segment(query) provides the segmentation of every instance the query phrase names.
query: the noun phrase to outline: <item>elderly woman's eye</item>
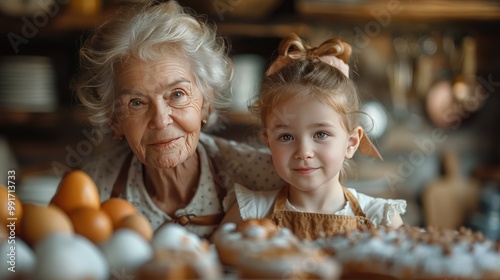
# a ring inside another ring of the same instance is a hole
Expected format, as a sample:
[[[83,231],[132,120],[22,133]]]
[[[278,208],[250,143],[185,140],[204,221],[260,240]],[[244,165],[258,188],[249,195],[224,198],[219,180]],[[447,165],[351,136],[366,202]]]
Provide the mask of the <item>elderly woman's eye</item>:
[[[184,91],[178,90],[177,90],[173,92],[172,97],[174,99],[178,99],[184,97],[186,95]]]
[[[169,100],[169,104],[174,107],[178,107],[188,105],[190,100],[189,98],[185,91],[178,89],[177,89],[172,92],[172,93]]]
[[[143,103],[142,101],[138,100],[131,100],[129,103],[130,106],[133,107],[137,107],[142,105]]]

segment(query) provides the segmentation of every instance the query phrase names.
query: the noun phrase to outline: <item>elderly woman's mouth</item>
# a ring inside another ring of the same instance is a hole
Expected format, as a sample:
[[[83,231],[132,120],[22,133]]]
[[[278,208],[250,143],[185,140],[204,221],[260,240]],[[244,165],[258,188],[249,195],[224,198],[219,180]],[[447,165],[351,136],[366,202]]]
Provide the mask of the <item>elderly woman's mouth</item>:
[[[176,137],[178,138],[167,139],[158,141],[148,145],[151,146],[155,148],[159,148],[163,149],[166,148],[170,148],[176,145],[176,143],[183,137]]]

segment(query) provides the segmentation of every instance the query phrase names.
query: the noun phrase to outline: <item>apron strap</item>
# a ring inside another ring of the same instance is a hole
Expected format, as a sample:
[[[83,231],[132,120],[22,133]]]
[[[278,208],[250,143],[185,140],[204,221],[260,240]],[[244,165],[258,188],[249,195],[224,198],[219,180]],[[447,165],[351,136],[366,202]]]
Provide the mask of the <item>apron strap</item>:
[[[358,201],[354,196],[346,187],[342,186],[344,193],[344,194],[351,205],[351,207],[355,215],[358,219],[360,223],[364,223],[368,228],[372,228],[375,227],[372,222],[368,219],[360,206]]]
[[[364,212],[362,210],[357,199],[354,196],[346,187],[342,186],[344,194],[347,200],[348,200],[355,215],[356,216],[360,216],[366,218],[366,216]]]
[[[273,211],[272,213],[282,210],[285,210],[286,208],[286,202],[288,195],[288,191],[289,187],[288,185],[284,185],[286,186],[282,187],[277,196],[275,201]]]
[[[117,178],[113,186],[111,193],[111,198],[115,198],[119,197],[119,196],[125,187],[127,183],[128,179],[128,173],[132,158],[133,158],[133,154],[131,151],[127,156],[125,160],[122,165]]]

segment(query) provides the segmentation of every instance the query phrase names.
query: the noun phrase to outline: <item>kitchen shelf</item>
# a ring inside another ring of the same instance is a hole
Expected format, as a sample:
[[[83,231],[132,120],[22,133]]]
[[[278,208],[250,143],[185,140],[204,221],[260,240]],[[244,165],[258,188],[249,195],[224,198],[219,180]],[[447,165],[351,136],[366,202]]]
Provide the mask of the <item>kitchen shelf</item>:
[[[10,110],[6,110],[0,109],[3,117],[0,120],[0,127],[12,127],[16,126],[35,127],[47,127],[54,128],[64,126],[85,126],[86,120],[82,112],[69,108],[63,108],[58,111],[50,112],[29,112]],[[237,125],[247,125],[254,126],[259,125],[258,119],[250,113],[230,112],[223,112],[220,117],[230,124]]]
[[[61,15],[54,17],[47,27],[47,29],[51,30],[60,31],[67,31],[82,30],[93,29],[97,27],[103,23],[111,16],[116,12],[117,9],[111,8],[103,11],[97,14],[93,15],[81,15],[73,13],[70,11],[64,11]]]
[[[307,24],[299,23],[241,23],[233,22],[231,23],[223,22],[217,24],[217,28],[218,32],[222,35],[229,36],[241,36],[258,38],[265,37],[274,37],[281,38],[286,36],[292,33],[297,33],[305,36],[310,33],[311,29]]]
[[[0,32],[3,34],[15,33],[19,36],[27,36],[23,33],[29,32],[29,39],[32,35],[32,33],[37,37],[42,36],[53,36],[60,37],[61,33],[78,31],[79,32],[96,27],[106,20],[115,10],[107,10],[95,15],[81,15],[75,14],[68,10],[63,10],[58,14],[48,19],[45,25],[36,24],[32,16],[14,17],[0,15]]]
[[[477,179],[484,181],[500,181],[500,165],[481,165],[475,170],[474,175]]]
[[[2,116],[0,119],[0,127],[11,127],[15,126],[36,127],[58,127],[62,125],[82,125],[85,121],[82,112],[69,107],[64,107],[55,111],[47,112],[34,112],[9,109],[0,109]]]
[[[386,22],[395,21],[417,21],[421,22],[434,21],[444,22],[449,21],[500,21],[500,2],[484,0],[479,1],[465,0],[461,1],[443,0],[424,0],[416,1],[394,0],[369,0],[347,1],[309,0],[296,0],[295,5],[296,13],[288,15],[286,21],[279,17],[255,21],[240,21],[231,20],[219,22],[215,22],[218,30],[222,35],[233,36],[260,37],[282,37],[294,32],[306,35],[311,31],[310,22],[320,20],[325,22],[342,20],[355,21],[377,20],[377,15]],[[47,25],[38,27],[40,34],[56,35],[59,33],[90,30],[100,25],[116,12],[117,7],[109,7],[94,15],[84,15],[76,14],[68,9],[64,9],[48,21]],[[22,28],[27,23],[19,18],[1,16],[0,21],[0,32],[4,33],[13,32],[22,32]],[[31,17],[26,15],[27,20],[32,22]]]
[[[497,1],[479,0],[465,0],[461,1],[447,0],[421,0],[417,1],[399,0],[364,0],[355,1],[297,0],[296,5],[297,13],[306,18],[321,20],[377,20],[377,16],[389,24],[391,20],[402,21],[467,21],[471,20],[476,21],[496,21],[500,20],[500,3]]]
[[[222,35],[229,36],[264,37],[282,37],[287,35],[292,32],[298,32],[302,34],[307,34],[310,30],[309,26],[303,23],[291,22],[276,22],[216,22],[218,32]],[[55,32],[69,32],[87,30],[91,30],[97,27],[106,21],[117,9],[109,9],[95,15],[76,15],[69,11],[65,11],[51,19],[47,25],[39,28],[41,34],[52,34]],[[16,18],[2,18],[0,21],[1,25],[0,29],[3,33],[12,32],[21,32],[23,27],[24,22]]]
[[[230,36],[261,37],[283,37],[293,32],[298,32],[302,34],[308,34],[310,28],[308,25],[300,23],[284,23],[278,22],[262,23],[218,22],[217,25],[217,30],[221,35]],[[92,29],[105,22],[106,19],[114,13],[113,9],[106,12],[95,16],[78,17],[76,18],[70,14],[62,15],[59,17],[55,18],[51,28],[60,31],[69,31],[79,29]]]

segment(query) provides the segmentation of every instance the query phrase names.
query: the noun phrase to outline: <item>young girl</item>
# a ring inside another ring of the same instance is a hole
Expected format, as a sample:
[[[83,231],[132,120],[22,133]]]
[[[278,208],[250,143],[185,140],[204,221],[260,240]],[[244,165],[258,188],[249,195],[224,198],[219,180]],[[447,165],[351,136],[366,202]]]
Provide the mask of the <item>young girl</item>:
[[[360,103],[356,87],[348,77],[347,62],[351,53],[349,45],[336,39],[327,40],[317,48],[312,48],[304,44],[297,35],[293,34],[281,41],[278,51],[280,55],[269,68],[262,83],[259,97],[250,107],[251,112],[259,117],[264,128],[262,138],[271,150],[273,163],[277,172],[288,184],[279,190],[260,192],[251,191],[238,184],[235,188],[236,202],[224,218],[223,223],[232,222],[237,224],[246,219],[270,217],[277,225],[289,228],[301,239],[313,239],[323,236],[329,236],[341,230],[350,230],[358,228],[385,225],[396,228],[403,224],[400,214],[405,212],[407,203],[403,200],[396,200],[375,198],[359,193],[356,190],[342,186],[349,161],[358,149],[364,154],[381,158],[377,150],[366,136],[358,121]]]

